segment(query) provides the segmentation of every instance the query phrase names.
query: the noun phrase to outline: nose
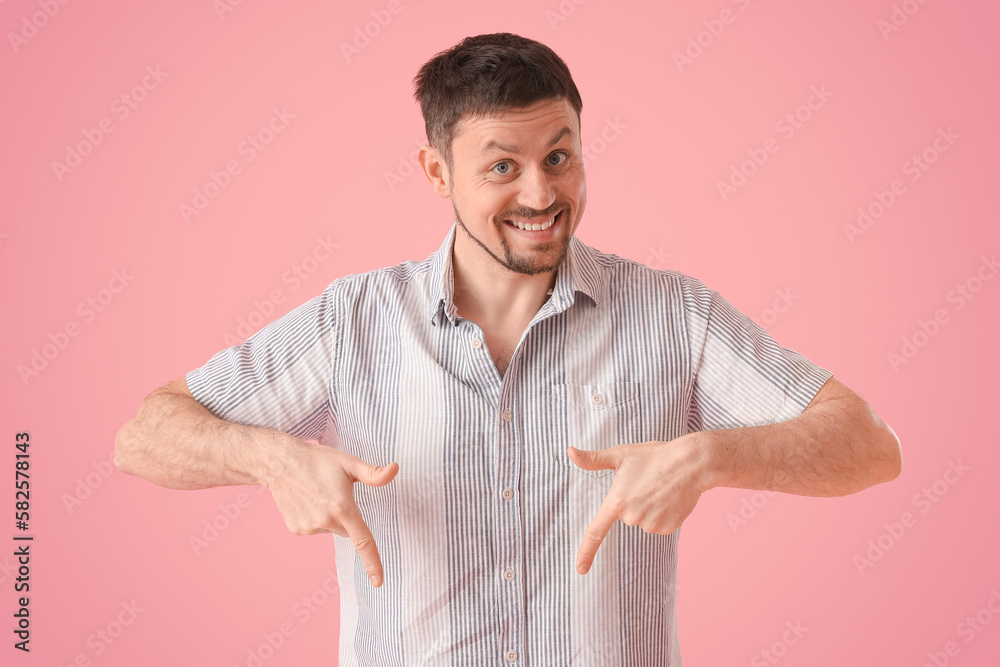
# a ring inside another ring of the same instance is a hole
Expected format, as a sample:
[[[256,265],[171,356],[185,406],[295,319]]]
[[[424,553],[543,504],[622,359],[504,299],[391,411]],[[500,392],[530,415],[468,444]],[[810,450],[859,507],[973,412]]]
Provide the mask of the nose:
[[[518,202],[522,206],[540,211],[544,211],[550,207],[555,200],[554,191],[554,184],[555,178],[537,166],[527,169],[519,180],[521,187]]]

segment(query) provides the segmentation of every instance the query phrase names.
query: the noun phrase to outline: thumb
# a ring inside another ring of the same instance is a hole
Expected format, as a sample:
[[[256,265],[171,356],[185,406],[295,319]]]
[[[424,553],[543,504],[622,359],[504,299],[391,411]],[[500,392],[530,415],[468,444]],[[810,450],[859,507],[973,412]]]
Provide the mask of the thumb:
[[[388,484],[396,475],[399,469],[398,463],[392,462],[384,466],[379,466],[367,463],[359,458],[354,458],[348,471],[355,481],[359,481],[371,486],[382,486]]]
[[[574,447],[570,446],[567,451],[572,461],[581,468],[587,470],[617,469],[621,461],[621,454],[618,446],[600,450],[580,450]]]

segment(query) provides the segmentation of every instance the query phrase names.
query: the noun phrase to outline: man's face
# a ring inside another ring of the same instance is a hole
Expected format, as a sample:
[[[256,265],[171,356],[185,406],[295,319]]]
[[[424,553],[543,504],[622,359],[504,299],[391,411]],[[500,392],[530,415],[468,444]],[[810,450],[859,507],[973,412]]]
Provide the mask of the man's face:
[[[456,221],[485,255],[512,272],[531,275],[552,271],[559,266],[582,216],[586,202],[586,187],[578,117],[567,101],[560,99],[539,102],[529,107],[506,111],[499,117],[464,119],[457,125],[452,145],[453,173],[446,176]],[[516,222],[522,222],[527,229],[516,228]],[[530,226],[539,226],[545,229],[532,231]]]

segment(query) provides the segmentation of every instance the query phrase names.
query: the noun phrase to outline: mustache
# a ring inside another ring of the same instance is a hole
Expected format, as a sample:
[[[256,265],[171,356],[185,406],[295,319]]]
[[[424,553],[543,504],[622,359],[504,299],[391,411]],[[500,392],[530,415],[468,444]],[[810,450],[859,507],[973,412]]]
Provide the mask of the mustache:
[[[531,218],[543,216],[549,217],[558,212],[568,209],[568,205],[564,204],[560,204],[543,211],[538,211],[531,209],[523,209],[513,212],[506,212],[495,217],[496,220],[501,221],[512,218]]]

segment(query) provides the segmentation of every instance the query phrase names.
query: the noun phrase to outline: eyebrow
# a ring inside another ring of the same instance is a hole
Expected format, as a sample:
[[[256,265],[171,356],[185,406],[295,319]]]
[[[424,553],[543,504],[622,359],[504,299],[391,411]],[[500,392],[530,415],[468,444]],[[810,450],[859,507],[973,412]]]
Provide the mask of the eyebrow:
[[[521,155],[522,151],[516,145],[505,144],[495,140],[491,140],[480,150],[480,156],[491,151],[500,151],[510,153],[516,155]],[[548,147],[551,147],[558,143],[564,136],[572,132],[571,128],[565,125],[550,141]]]

